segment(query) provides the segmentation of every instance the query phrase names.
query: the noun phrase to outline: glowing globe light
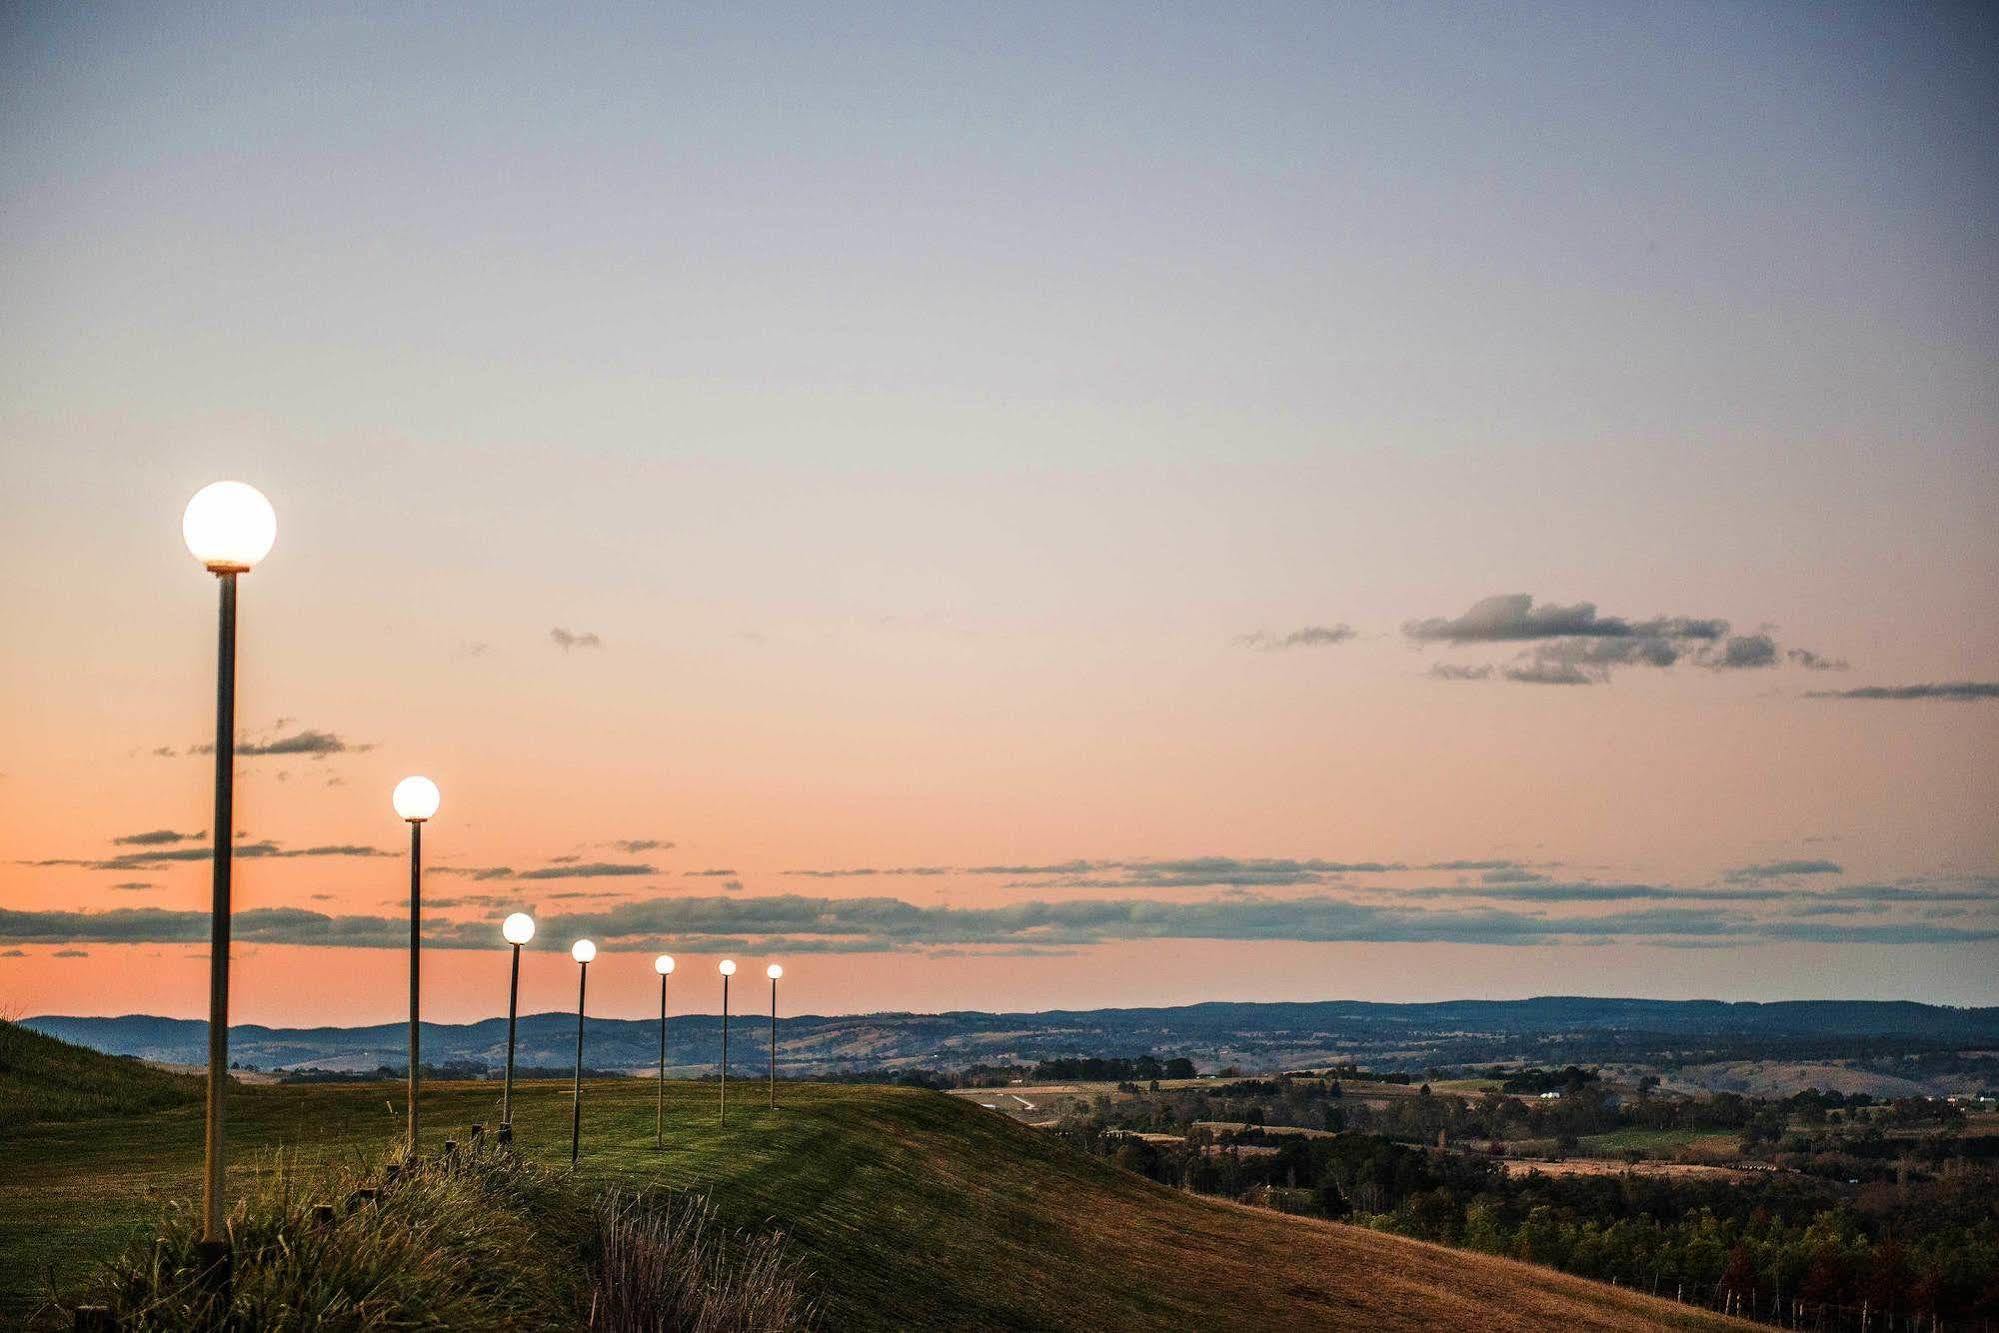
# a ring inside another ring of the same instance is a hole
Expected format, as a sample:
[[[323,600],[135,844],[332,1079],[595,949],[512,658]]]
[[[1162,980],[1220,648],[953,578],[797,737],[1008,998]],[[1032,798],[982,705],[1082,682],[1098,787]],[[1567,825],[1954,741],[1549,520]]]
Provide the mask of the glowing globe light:
[[[719,969],[722,975],[727,976],[731,976],[737,971],[737,964],[732,960],[724,960],[719,964]]]
[[[580,939],[573,944],[570,952],[573,960],[580,964],[586,964],[595,959],[597,952],[597,948],[593,942],[587,939]]]
[[[254,487],[235,481],[215,482],[196,493],[183,511],[182,530],[187,549],[207,568],[215,573],[246,572],[267,555],[275,542],[276,516],[268,500]]]
[[[426,777],[410,776],[397,783],[392,796],[392,802],[398,816],[410,822],[422,822],[434,816],[440,806],[440,794],[436,785]]]
[[[517,946],[525,945],[534,937],[536,926],[531,914],[517,912],[508,916],[503,923],[502,932],[506,941]]]
[[[663,954],[656,957],[654,965],[656,972],[662,976],[670,975],[675,970],[675,960],[671,955]]]
[[[783,974],[783,969],[781,965],[773,963],[767,969],[767,977],[773,980],[780,978]]]

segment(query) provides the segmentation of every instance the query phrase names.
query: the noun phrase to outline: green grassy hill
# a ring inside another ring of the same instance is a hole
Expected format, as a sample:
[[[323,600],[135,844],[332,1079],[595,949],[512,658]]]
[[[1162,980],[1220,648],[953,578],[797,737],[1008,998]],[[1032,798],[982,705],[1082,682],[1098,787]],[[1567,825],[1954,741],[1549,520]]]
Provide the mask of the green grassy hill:
[[[1164,1189],[964,1101],[915,1090],[816,1085],[782,1086],[778,1110],[766,1109],[761,1086],[743,1084],[725,1125],[718,1121],[713,1084],[669,1084],[666,1150],[653,1149],[653,1087],[620,1079],[585,1085],[583,1183],[654,1183],[705,1191],[730,1224],[781,1228],[809,1270],[825,1326],[835,1328],[1431,1328],[1463,1321],[1484,1329],[1718,1327],[1723,1321],[1577,1278],[1347,1227],[1242,1208]],[[70,1291],[95,1260],[152,1227],[170,1200],[190,1198],[196,1188],[202,1124],[198,1105],[125,1118],[6,1128],[0,1183],[0,1321],[26,1312],[50,1283]],[[235,1189],[248,1187],[284,1145],[327,1160],[379,1161],[401,1125],[400,1087],[392,1085],[233,1088],[231,1115]],[[533,1160],[564,1162],[568,1151],[569,1089],[543,1083],[516,1090],[517,1146]],[[498,1115],[492,1084],[445,1084],[425,1093],[426,1148]]]
[[[125,1116],[198,1103],[204,1086],[199,1078],[158,1070],[134,1060],[106,1055],[53,1038],[0,1019],[0,1105],[9,1124],[109,1116]]]

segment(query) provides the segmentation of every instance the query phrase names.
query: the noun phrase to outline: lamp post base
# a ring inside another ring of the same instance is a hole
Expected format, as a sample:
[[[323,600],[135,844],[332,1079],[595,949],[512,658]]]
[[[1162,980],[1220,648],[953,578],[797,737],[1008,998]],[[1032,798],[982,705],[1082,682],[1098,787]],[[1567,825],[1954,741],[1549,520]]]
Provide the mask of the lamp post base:
[[[205,1293],[211,1325],[218,1327],[226,1326],[228,1313],[233,1302],[233,1258],[228,1240],[203,1240],[195,1243],[195,1255],[200,1269],[195,1284]]]

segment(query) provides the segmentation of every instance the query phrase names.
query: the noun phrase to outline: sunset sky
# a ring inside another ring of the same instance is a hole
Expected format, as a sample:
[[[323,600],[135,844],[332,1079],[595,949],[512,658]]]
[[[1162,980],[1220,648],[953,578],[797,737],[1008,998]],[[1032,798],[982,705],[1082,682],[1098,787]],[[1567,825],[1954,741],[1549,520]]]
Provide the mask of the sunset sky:
[[[1406,5],[456,8],[18,8],[0,17],[0,1013],[205,1014],[216,586],[181,546],[181,507],[220,477],[258,485],[278,510],[276,549],[242,582],[235,1018],[297,1025],[401,1017],[407,835],[388,793],[409,772],[437,780],[443,809],[427,830],[427,1016],[462,1021],[504,1009],[500,915],[537,911],[524,1005],[571,1004],[570,940],[594,936],[593,1010],[645,1014],[658,948],[684,957],[683,1006],[714,1010],[714,960],[785,960],[788,1010],[1035,1009],[1231,1000],[1595,994],[1999,1002],[1999,23],[1972,6],[1468,5]]]

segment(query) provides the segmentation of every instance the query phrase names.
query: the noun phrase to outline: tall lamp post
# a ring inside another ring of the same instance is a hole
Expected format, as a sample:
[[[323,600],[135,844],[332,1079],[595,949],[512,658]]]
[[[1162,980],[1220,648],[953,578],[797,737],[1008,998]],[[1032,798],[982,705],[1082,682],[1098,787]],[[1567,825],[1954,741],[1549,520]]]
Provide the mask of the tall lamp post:
[[[512,946],[512,958],[508,1012],[507,1042],[502,1115],[499,1138],[503,1145],[511,1143],[511,1093],[514,1076],[521,948],[534,937],[535,925],[533,916],[517,911],[506,918],[502,927],[503,938]]]
[[[233,776],[237,578],[266,556],[274,543],[276,523],[273,508],[260,492],[245,483],[223,480],[198,491],[183,511],[182,534],[189,552],[219,579],[219,615],[212,872],[210,984],[201,1256],[205,1265],[227,1278],[227,1241],[223,1226],[225,1144],[224,1095],[228,1077],[228,1001],[233,823]]]
[[[424,822],[435,815],[441,801],[437,785],[423,776],[410,776],[398,783],[391,796],[396,814],[410,824],[410,907],[408,1063],[408,1155],[413,1158],[418,1154],[420,1070],[419,1004],[421,928],[421,829]]]
[[[572,1170],[576,1167],[580,1153],[580,1116],[581,1078],[583,1067],[585,992],[587,981],[587,967],[597,954],[596,946],[589,939],[580,939],[572,945],[571,956],[579,965],[579,987],[576,1059],[573,1092],[572,1127]]]
[[[769,1107],[775,1109],[775,1090],[777,1066],[777,1044],[778,1032],[777,1001],[778,981],[784,973],[781,965],[772,962],[766,970],[771,983]]]
[[[656,1150],[663,1149],[663,1092],[666,1061],[667,1025],[667,980],[675,967],[675,960],[671,955],[661,954],[655,960],[655,969],[660,978],[660,1003],[659,1050],[656,1092]]]
[[[723,984],[723,1003],[721,1041],[721,1052],[718,1119],[726,1122],[726,1086],[728,1070],[729,1002],[729,980],[736,971],[736,962],[724,959],[719,966]]]

